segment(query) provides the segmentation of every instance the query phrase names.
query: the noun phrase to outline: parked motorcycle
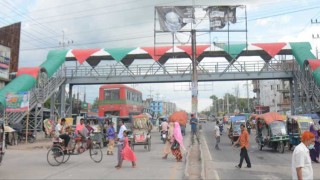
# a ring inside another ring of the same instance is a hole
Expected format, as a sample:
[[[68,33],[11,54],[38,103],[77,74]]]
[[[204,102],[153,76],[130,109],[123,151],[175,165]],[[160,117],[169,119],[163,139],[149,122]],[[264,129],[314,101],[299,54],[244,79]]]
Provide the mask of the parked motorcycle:
[[[25,142],[26,138],[26,132],[24,131],[17,131],[17,137],[15,138],[17,141],[17,143],[24,142]],[[30,131],[29,130],[27,137],[27,141],[30,143],[34,143],[36,139],[36,137],[34,133]]]

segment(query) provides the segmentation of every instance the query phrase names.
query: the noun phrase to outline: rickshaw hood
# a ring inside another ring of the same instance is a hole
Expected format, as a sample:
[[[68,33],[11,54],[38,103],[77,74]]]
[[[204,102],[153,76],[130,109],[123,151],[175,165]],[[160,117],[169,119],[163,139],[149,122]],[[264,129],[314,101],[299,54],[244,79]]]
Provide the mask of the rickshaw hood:
[[[284,115],[282,115],[276,112],[271,112],[263,114],[262,114],[258,116],[258,119],[264,120],[266,124],[269,124],[273,122],[278,120],[279,121],[284,121],[286,120],[286,116]]]

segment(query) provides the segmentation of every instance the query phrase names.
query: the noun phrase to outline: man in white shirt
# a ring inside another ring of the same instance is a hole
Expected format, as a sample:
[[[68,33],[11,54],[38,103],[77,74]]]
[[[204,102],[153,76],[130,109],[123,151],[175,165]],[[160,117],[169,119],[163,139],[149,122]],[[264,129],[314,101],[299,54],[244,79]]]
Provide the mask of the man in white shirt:
[[[216,139],[216,143],[215,148],[216,150],[220,150],[219,146],[220,140],[220,130],[218,124],[218,122],[216,122],[214,129],[214,134]]]
[[[314,134],[308,131],[306,131],[302,134],[301,139],[301,143],[297,146],[295,148],[292,157],[292,179],[295,180],[312,180],[313,178],[313,172],[310,155],[309,154],[309,149],[313,149],[314,148],[315,138]]]
[[[56,136],[64,140],[64,145],[66,150],[67,149],[69,141],[70,141],[70,138],[66,131],[66,123],[65,125],[66,121],[65,118],[62,118],[60,122],[60,123],[57,124],[55,128]]]
[[[127,131],[127,129],[124,124],[122,120],[118,120],[120,121],[118,123],[120,127],[117,139],[118,143],[118,156],[117,154],[118,161],[118,165],[114,166],[117,168],[120,166],[121,158],[121,153],[123,146],[123,133],[126,129]]]

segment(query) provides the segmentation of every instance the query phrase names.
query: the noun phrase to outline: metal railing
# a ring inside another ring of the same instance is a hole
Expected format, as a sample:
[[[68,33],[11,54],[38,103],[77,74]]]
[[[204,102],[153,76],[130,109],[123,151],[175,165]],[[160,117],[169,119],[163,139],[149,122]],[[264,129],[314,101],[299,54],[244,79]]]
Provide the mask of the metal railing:
[[[143,76],[152,75],[173,74],[171,75],[180,74],[192,74],[192,68],[191,63],[169,63],[164,65],[156,64],[153,65],[147,64],[132,65],[126,68],[125,66],[121,65],[100,66],[93,68],[91,66],[65,67],[66,77],[71,78],[76,77],[101,76],[105,77],[116,76]],[[259,61],[255,61],[235,62],[232,66],[227,62],[209,62],[199,63],[198,68],[198,73],[222,73],[245,72],[252,72],[269,71],[267,72],[292,71],[293,69],[293,63],[290,59],[285,61],[279,61],[269,64]]]
[[[43,103],[50,98],[57,88],[58,88],[63,84],[66,79],[65,75],[65,71],[63,69],[59,69],[54,75],[54,76],[49,79],[45,83],[42,87],[35,87],[30,90],[29,110],[30,111],[37,107],[38,103]],[[27,114],[29,112],[11,112],[7,114],[8,123],[17,124],[15,123],[20,123]]]

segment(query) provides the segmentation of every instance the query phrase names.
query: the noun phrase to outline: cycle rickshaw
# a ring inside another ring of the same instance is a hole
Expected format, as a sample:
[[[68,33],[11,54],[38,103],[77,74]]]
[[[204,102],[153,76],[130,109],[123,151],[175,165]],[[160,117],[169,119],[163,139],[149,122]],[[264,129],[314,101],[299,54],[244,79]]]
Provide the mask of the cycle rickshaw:
[[[53,138],[53,144],[49,150],[47,154],[47,162],[52,166],[58,166],[63,163],[65,163],[69,160],[71,155],[79,155],[83,153],[87,150],[89,150],[89,154],[91,159],[95,162],[98,163],[102,161],[103,156],[102,151],[100,145],[91,140],[90,136],[92,136],[93,134],[92,135],[91,133],[89,137],[82,138],[84,137],[75,137],[72,131],[74,130],[69,130],[69,134],[73,135],[72,136],[69,143],[71,144],[71,150],[68,151],[63,148],[63,139],[62,141],[59,137],[57,138]]]
[[[139,145],[144,145],[144,148],[148,150],[149,152],[151,149],[151,135],[150,133],[152,129],[152,124],[149,119],[149,118],[146,114],[143,114],[139,115],[133,116],[132,121],[132,133],[131,148],[134,149],[134,146]]]

